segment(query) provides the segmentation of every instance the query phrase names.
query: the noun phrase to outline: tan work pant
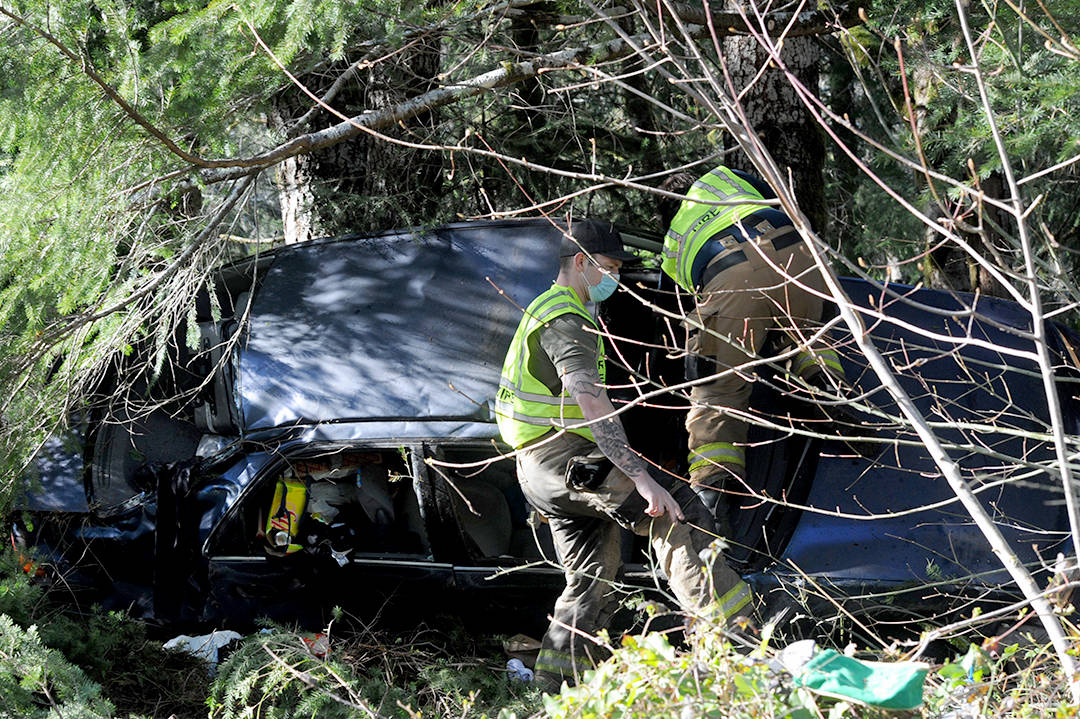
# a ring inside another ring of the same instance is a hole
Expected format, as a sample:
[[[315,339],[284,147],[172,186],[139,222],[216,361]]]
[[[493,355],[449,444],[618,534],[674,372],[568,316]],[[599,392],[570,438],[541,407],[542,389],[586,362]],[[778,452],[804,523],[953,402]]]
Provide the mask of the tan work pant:
[[[645,505],[627,475],[615,468],[595,491],[579,491],[568,488],[565,481],[566,464],[573,456],[600,456],[595,443],[575,435],[564,435],[550,444],[518,454],[518,480],[527,499],[548,520],[558,557],[565,574],[566,587],[558,599],[536,663],[536,679],[549,689],[556,689],[562,678],[573,680],[581,670],[589,668],[605,654],[590,638],[606,625],[619,601],[614,582],[621,563],[621,527],[650,538],[657,566],[662,570],[681,608],[689,614],[721,620],[750,612],[751,589],[719,556],[707,572],[702,554],[714,537],[666,515],[653,519],[644,514]],[[702,527],[704,508],[683,480],[663,482],[684,509],[687,519]]]
[[[813,291],[824,292],[824,282],[802,241],[776,251],[769,233],[739,245],[748,259],[726,269],[711,279],[701,293],[687,324],[704,326],[704,330],[691,331],[686,348],[691,357],[716,361],[702,363],[701,377],[716,375],[711,381],[693,387],[690,394],[692,403],[686,422],[689,438],[691,482],[718,487],[732,474],[745,477],[745,447],[748,425],[737,416],[748,409],[751,390],[749,379],[753,369],[734,370],[758,358],[768,334],[777,331],[780,348],[798,347],[802,349],[792,362],[792,374],[808,379],[823,370],[843,376],[836,353],[822,346],[812,347],[806,341],[820,325],[824,300]]]

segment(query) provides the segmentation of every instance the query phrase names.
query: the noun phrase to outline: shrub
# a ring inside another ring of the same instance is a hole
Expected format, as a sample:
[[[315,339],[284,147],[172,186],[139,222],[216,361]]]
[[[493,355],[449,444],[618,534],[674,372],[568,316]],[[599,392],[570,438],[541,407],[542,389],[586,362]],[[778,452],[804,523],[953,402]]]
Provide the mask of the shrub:
[[[326,656],[316,656],[310,644],[311,637],[277,627],[247,638],[241,647],[223,664],[214,683],[209,701],[213,719],[236,719],[252,717],[282,719],[317,716],[322,718],[385,716],[441,716],[474,717],[495,715],[501,709],[531,713],[539,709],[539,691],[532,686],[510,683],[504,671],[505,659],[494,637],[478,643],[460,631],[441,633],[423,627],[405,635],[389,635],[362,627],[340,631],[328,640],[329,651]]]
[[[0,702],[5,716],[34,718],[63,716],[72,719],[94,719],[113,716],[113,707],[101,694],[101,687],[56,650],[44,647],[36,627],[20,628],[8,615],[0,614]]]
[[[201,660],[186,654],[163,651],[160,640],[149,638],[146,625],[121,612],[92,607],[87,611],[58,600],[63,596],[59,591],[54,595],[26,571],[27,560],[10,551],[0,554],[0,612],[13,629],[3,631],[26,634],[24,643],[10,643],[10,653],[0,657],[0,670],[8,680],[20,682],[22,657],[35,657],[53,663],[43,684],[29,692],[43,691],[53,683],[60,682],[60,696],[100,698],[100,702],[88,704],[90,713],[81,713],[78,707],[65,709],[60,716],[112,716],[114,708],[120,716],[134,715],[192,717],[205,715],[205,702],[209,684],[206,666]],[[8,711],[0,704],[0,712],[5,716],[22,716],[18,711]],[[26,686],[33,687],[36,680],[31,675]]]
[[[620,647],[613,649],[612,656],[593,670],[586,672],[580,685],[564,689],[559,695],[544,697],[544,707],[548,716],[558,719],[602,717],[674,716],[697,717],[812,717],[813,698],[792,686],[789,678],[770,670],[767,662],[738,654],[720,632],[698,633],[687,652],[678,650],[660,633],[623,637]]]

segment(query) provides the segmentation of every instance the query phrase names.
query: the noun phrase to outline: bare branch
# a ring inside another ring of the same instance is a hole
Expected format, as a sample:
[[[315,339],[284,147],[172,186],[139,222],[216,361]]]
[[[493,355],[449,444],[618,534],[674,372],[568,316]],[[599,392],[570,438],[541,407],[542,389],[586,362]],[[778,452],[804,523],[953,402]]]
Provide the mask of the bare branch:
[[[508,62],[489,72],[435,89],[392,107],[364,112],[322,130],[298,136],[267,151],[247,158],[230,160],[224,159],[206,161],[208,168],[199,172],[201,181],[208,184],[229,180],[247,174],[244,170],[268,167],[294,156],[318,151],[357,136],[365,131],[385,128],[446,105],[496,89],[515,84],[551,71],[576,69],[583,65],[594,65],[626,57],[637,51],[635,45],[649,44],[649,35],[633,37],[634,44],[620,38],[580,47],[571,47],[515,63]],[[816,11],[808,14],[777,13],[774,20],[779,26],[798,21],[798,29],[805,22],[809,34],[835,30],[837,16],[830,12]],[[705,27],[693,26],[687,30],[691,37],[703,37],[708,31]],[[850,12],[841,17],[843,22],[857,23],[857,14]],[[727,27],[720,33],[737,34],[738,28]]]
[[[1080,551],[1080,516],[1071,468],[1067,461],[1062,411],[1056,384],[1056,374],[1049,353],[1046,321],[1043,315],[1040,291],[1036,278],[1031,241],[1027,226],[1025,208],[986,88],[969,28],[966,8],[961,0],[957,0],[956,9],[974,67],[974,74],[979,91],[983,111],[989,124],[1011,195],[1012,213],[1017,224],[1026,268],[1026,282],[1029,294],[1029,307],[1032,319],[1039,364],[1043,372],[1044,389],[1055,440],[1054,444],[1061,470],[1061,479],[1072,536],[1073,553]],[[1006,567],[1037,613],[1055,648],[1064,673],[1068,679],[1073,701],[1080,702],[1080,683],[1075,677],[1077,668],[1070,652],[1070,647],[1060,623],[1046,599],[1039,595],[1038,589],[1027,573],[1016,569],[1006,562]],[[1003,552],[996,547],[994,552],[1002,556]],[[984,534],[994,543],[984,528]],[[981,520],[972,514],[977,523]]]

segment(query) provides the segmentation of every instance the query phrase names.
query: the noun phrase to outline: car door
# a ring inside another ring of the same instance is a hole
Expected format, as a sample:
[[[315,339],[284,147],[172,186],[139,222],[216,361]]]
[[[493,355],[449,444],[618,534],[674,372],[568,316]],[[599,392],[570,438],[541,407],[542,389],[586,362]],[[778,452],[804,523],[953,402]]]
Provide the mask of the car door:
[[[453,563],[456,591],[465,602],[486,607],[492,614],[503,610],[514,613],[548,610],[563,585],[563,573],[557,562],[549,530],[528,504],[518,485],[514,460],[503,458],[491,442],[444,442],[426,444],[424,449],[428,467],[433,514],[438,514],[438,528],[430,520],[428,526],[438,532],[439,541],[435,543],[436,556]]]
[[[376,611],[388,601],[424,597],[452,586],[453,565],[434,559],[421,506],[426,473],[415,448],[323,444],[294,447],[259,472],[221,519],[205,543],[208,590],[206,614],[244,621],[260,616],[298,621],[313,626],[325,622],[334,606],[364,614]],[[295,522],[287,540],[275,540],[273,533],[290,511]],[[289,499],[289,484],[304,500]]]

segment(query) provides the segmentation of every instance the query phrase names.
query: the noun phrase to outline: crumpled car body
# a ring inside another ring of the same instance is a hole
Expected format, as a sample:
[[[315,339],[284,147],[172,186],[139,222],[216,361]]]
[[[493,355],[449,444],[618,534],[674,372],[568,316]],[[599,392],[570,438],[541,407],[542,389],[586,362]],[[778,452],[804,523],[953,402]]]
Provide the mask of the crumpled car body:
[[[494,423],[493,400],[503,357],[523,308],[554,278],[560,229],[545,220],[470,223],[290,246],[222,270],[218,298],[222,319],[203,311],[201,353],[180,362],[191,376],[211,376],[182,414],[150,414],[106,422],[87,417],[39,456],[40,488],[26,499],[16,533],[63,569],[161,621],[244,624],[261,615],[318,624],[332,605],[367,613],[401,602],[546,611],[564,582],[546,527],[526,505]],[[912,615],[1008,596],[1005,572],[916,437],[895,420],[899,412],[843,326],[829,331],[859,402],[851,410],[874,446],[862,455],[828,435],[838,432],[786,379],[782,365],[758,370],[751,406],[765,421],[751,430],[746,488],[738,489],[728,556],[761,594],[779,588]],[[1047,411],[1040,371],[1030,357],[1029,317],[1018,305],[995,299],[844,278],[843,287],[861,312],[868,331],[921,411],[933,422],[1022,560],[1033,565],[1071,547],[1060,482],[1037,467],[1054,453],[1045,439]],[[684,394],[663,388],[682,383],[684,329],[670,314],[688,301],[653,268],[631,265],[623,271],[624,290],[603,305],[601,316],[610,334],[608,366],[612,397],[632,406],[622,415],[633,446],[659,465],[685,471]],[[1074,336],[1055,327],[1049,341],[1059,362],[1066,431],[1078,434]],[[633,587],[654,585],[641,539],[625,536],[626,581]],[[648,238],[626,231],[627,244],[650,247]]]

